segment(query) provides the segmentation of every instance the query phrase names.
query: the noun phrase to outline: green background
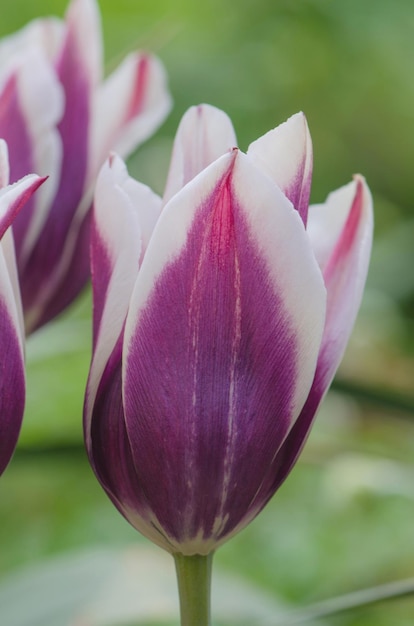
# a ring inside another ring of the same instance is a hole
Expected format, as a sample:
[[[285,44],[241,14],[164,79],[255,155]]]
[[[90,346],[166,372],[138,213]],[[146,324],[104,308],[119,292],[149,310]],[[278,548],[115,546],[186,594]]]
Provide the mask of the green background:
[[[414,426],[413,422],[414,340],[414,80],[414,8],[411,0],[254,0],[197,2],[177,1],[101,0],[107,71],[132,49],[143,48],[157,52],[167,68],[175,106],[165,125],[129,160],[130,172],[162,193],[175,128],[187,107],[204,101],[224,109],[233,120],[241,148],[300,109],[306,113],[314,144],[313,202],[322,201],[331,190],[348,182],[356,171],[365,175],[374,195],[376,227],[373,257],[364,303],[334,391],[328,396],[303,456],[285,485],[258,519],[217,553],[216,570],[233,573],[285,603],[300,606],[342,593],[414,575]],[[83,396],[90,355],[90,297],[88,293],[60,319],[28,341],[28,396],[24,427],[16,455],[0,482],[0,574],[5,582],[10,574],[47,558],[93,547],[124,546],[145,541],[117,514],[91,473],[82,448],[81,419]],[[330,618],[328,624],[350,626],[410,626],[414,612],[414,600],[406,599]],[[63,15],[66,2],[17,0],[3,4],[0,36],[10,33],[37,15]]]

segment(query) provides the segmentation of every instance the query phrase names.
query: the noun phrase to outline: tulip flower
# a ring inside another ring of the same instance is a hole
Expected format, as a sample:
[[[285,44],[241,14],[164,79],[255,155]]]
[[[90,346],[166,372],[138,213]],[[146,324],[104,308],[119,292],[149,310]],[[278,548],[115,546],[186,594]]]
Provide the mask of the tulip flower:
[[[11,182],[31,171],[50,176],[48,182],[29,203],[29,207],[18,216],[13,226],[26,329],[29,334],[56,316],[74,300],[89,278],[89,237],[90,211],[96,175],[112,148],[125,157],[154,132],[169,111],[170,100],[163,68],[157,58],[145,53],[130,54],[106,80],[102,80],[102,49],[100,20],[96,0],[71,0],[64,22],[54,18],[39,19],[30,23],[19,32],[0,41],[0,136],[5,138],[9,145]]]
[[[205,105],[191,109],[183,119],[176,136],[164,199],[129,177],[122,160],[113,154],[101,170],[96,188],[91,247],[94,318],[93,354],[85,404],[85,440],[91,464],[104,489],[125,518],[144,535],[174,555],[183,596],[190,579],[207,576],[209,557],[217,547],[248,524],[260,512],[289,473],[305,441],[319,405],[340,362],[360,304],[369,261],[372,233],[372,208],[369,190],[361,176],[329,196],[325,204],[308,207],[313,156],[311,142],[304,114],[297,114],[250,145],[246,154],[235,148],[236,140],[230,120],[223,112]],[[198,598],[182,605],[183,623],[207,624],[208,601]],[[189,577],[187,563],[196,564]]]
[[[9,228],[21,209],[30,202],[32,195],[46,179],[33,174],[26,176],[12,185],[9,185],[9,169],[7,145],[0,139],[0,340],[2,347],[0,354],[0,474],[4,471],[15,449],[22,421],[25,399],[24,336],[23,320],[12,234]]]

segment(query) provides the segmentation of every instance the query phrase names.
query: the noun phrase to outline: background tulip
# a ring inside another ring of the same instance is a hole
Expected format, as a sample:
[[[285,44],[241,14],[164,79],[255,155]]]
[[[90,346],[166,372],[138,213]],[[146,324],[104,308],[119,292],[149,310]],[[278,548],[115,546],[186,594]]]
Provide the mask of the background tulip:
[[[372,206],[369,192],[361,176],[330,196],[325,204],[308,208],[312,163],[311,142],[305,118],[300,113],[254,142],[244,154],[235,148],[234,131],[225,113],[202,105],[188,111],[177,132],[164,200],[128,177],[122,161],[113,155],[103,168],[97,183],[92,241],[92,278],[94,298],[94,349],[85,405],[85,435],[89,457],[100,482],[121,512],[138,530],[176,556],[178,576],[187,557],[209,554],[257,515],[290,471],[305,440],[316,411],[340,361],[360,303],[369,260],[372,231]]]
[[[4,470],[11,457],[16,445],[23,414],[25,399],[24,338],[23,321],[12,234],[9,227],[22,208],[30,199],[32,195],[45,180],[33,174],[25,177],[12,185],[8,185],[9,173],[7,146],[4,141],[0,139],[0,340],[2,347],[0,355],[0,475]]]
[[[93,185],[98,171],[111,148],[126,156],[151,134],[164,119],[170,108],[170,100],[163,68],[156,58],[145,53],[130,54],[106,80],[102,81],[102,51],[100,17],[95,0],[71,0],[64,22],[54,18],[35,20],[19,32],[0,42],[0,134],[9,144],[11,180],[15,181],[30,170],[50,176],[48,183],[30,202],[30,206],[17,219],[13,227],[27,334],[49,321],[70,304],[85,284],[89,275],[88,247],[90,212]]]

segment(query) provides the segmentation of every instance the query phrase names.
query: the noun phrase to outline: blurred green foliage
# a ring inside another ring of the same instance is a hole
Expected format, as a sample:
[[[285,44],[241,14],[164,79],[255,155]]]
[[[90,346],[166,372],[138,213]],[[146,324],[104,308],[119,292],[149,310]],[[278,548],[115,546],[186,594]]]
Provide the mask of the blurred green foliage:
[[[413,396],[414,364],[414,85],[412,78],[414,17],[413,0],[254,0],[211,0],[200,4],[184,0],[101,0],[107,70],[112,69],[125,53],[138,47],[156,51],[167,67],[175,103],[173,113],[159,132],[130,159],[130,172],[162,193],[174,131],[184,111],[191,105],[205,101],[225,109],[234,122],[241,148],[300,109],[306,112],[314,144],[313,202],[322,201],[331,190],[347,182],[355,171],[365,175],[374,195],[376,230],[373,259],[363,308],[340,374],[344,379]],[[414,574],[414,538],[411,527],[414,514],[414,414],[407,421],[379,402],[361,404],[351,397],[332,394],[328,399],[300,463],[274,500],[252,525],[217,552],[217,567],[232,571],[287,602],[300,604]],[[28,347],[28,396],[26,418],[17,454],[0,482],[0,575],[53,554],[91,546],[114,545],[142,541],[110,505],[91,473],[81,447],[81,417],[83,396],[90,355],[90,297],[88,292],[63,318],[31,338]],[[340,626],[407,626],[412,623],[414,599],[337,616],[328,623]],[[2,6],[1,37],[38,15],[64,14],[65,0],[15,0]]]

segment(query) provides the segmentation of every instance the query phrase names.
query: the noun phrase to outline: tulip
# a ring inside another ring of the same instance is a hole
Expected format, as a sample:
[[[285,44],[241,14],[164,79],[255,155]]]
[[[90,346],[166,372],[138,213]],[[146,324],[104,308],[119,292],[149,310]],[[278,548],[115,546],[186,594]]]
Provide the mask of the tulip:
[[[0,474],[2,474],[10,460],[16,445],[22,421],[25,399],[24,336],[23,320],[12,234],[10,226],[24,205],[28,204],[33,193],[38,189],[45,179],[33,174],[24,177],[13,185],[9,185],[9,169],[7,145],[0,139],[0,340],[2,347],[0,354]]]
[[[34,171],[49,176],[48,184],[29,202],[29,207],[16,218],[13,228],[27,335],[48,322],[67,307],[79,293],[89,278],[89,241],[90,211],[95,179],[110,150],[115,149],[125,157],[154,132],[169,111],[170,100],[163,68],[156,58],[145,53],[130,54],[106,80],[102,80],[102,53],[100,18],[96,0],[71,0],[64,22],[54,18],[36,19],[20,31],[0,41],[0,136],[5,138],[9,145],[11,180],[15,181],[27,172]]]
[[[164,199],[129,177],[121,159],[113,154],[102,168],[97,184],[91,241],[92,280],[94,303],[92,360],[86,396],[84,425],[87,451],[96,476],[117,508],[135,528],[175,556],[182,594],[189,579],[186,563],[192,561],[201,578],[208,573],[208,555],[257,516],[289,473],[305,441],[319,405],[328,388],[342,356],[360,304],[368,266],[372,234],[372,205],[369,191],[362,176],[330,195],[324,204],[308,207],[313,157],[310,137],[304,114],[297,114],[250,145],[246,155],[237,149],[232,123],[224,113],[206,105],[190,109],[183,119],[176,136]],[[208,623],[182,606],[183,623]],[[208,606],[198,598],[192,606]]]

